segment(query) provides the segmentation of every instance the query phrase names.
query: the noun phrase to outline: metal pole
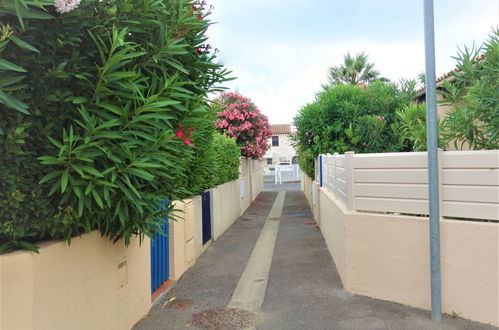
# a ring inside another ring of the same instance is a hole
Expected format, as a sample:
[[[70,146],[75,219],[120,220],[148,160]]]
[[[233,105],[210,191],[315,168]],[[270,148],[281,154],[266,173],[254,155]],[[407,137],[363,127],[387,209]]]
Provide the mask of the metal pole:
[[[431,270],[431,320],[437,322],[441,322],[442,318],[441,309],[441,282],[440,259],[440,227],[439,222],[440,218],[439,201],[438,155],[438,134],[436,104],[436,87],[435,64],[434,18],[433,0],[424,0],[424,20],[425,42],[425,67],[426,105],[427,142],[428,162],[429,202],[429,218]]]

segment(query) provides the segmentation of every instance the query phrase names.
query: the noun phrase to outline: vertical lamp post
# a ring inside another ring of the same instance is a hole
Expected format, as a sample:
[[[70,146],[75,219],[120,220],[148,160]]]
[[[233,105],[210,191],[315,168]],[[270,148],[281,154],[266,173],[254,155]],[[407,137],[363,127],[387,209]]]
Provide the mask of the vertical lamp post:
[[[440,259],[440,226],[439,222],[440,218],[439,201],[438,152],[438,135],[436,105],[436,88],[435,65],[434,17],[433,0],[424,0],[424,22],[425,44],[425,72],[426,104],[427,149],[428,157],[429,208],[429,219],[431,270],[431,320],[437,322],[441,322],[442,318],[441,309],[441,282]]]

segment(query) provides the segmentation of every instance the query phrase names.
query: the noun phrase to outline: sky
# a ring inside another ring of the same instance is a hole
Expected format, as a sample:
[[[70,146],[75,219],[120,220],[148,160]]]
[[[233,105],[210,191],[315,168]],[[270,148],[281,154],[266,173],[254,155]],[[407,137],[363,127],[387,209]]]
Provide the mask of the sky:
[[[423,0],[207,0],[208,5],[214,6],[210,19],[215,23],[208,28],[209,43],[220,51],[217,60],[231,70],[237,79],[224,85],[237,91],[253,100],[259,109],[268,116],[271,124],[291,123],[300,108],[314,101],[315,95],[327,81],[328,69],[342,63],[344,54],[365,51],[381,75],[395,82],[401,78],[412,79],[424,71],[424,47]],[[458,47],[471,46],[474,42],[479,46],[498,25],[499,17],[499,0],[435,0],[434,8],[435,16],[436,70],[437,76],[454,69],[456,61],[450,56],[456,56]]]

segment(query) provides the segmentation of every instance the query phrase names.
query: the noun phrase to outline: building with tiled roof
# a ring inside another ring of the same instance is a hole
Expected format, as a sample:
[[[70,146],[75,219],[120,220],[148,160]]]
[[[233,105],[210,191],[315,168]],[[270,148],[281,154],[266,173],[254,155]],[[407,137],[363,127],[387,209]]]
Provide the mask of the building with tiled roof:
[[[276,124],[274,125],[270,125],[273,134],[291,134],[291,124]]]
[[[461,70],[457,68],[454,69],[436,78],[436,86],[437,90],[442,87],[444,81],[448,81],[452,82],[456,80],[455,79],[454,75],[451,74],[454,72],[460,72]],[[417,100],[418,99],[424,101],[425,91],[425,85],[415,91]],[[477,57],[474,61],[480,61],[484,59],[485,58],[485,54],[481,54],[481,55]]]
[[[451,109],[451,105],[440,103],[444,99],[443,95],[438,91],[442,89],[445,81],[451,82],[455,82],[456,78],[453,74],[454,72],[458,72],[462,71],[458,68],[456,68],[436,78],[436,86],[437,92],[436,96],[437,102],[437,113],[440,118],[445,117],[446,113]],[[417,103],[421,103],[425,102],[426,93],[425,86],[424,86],[415,91],[415,100]],[[445,148],[447,150],[455,150],[454,143],[450,142]],[[475,61],[480,61],[485,58],[485,54],[482,54],[476,58]],[[464,143],[462,146],[462,150],[469,150],[468,144]]]
[[[271,147],[265,154],[263,157],[264,172],[268,173],[274,169],[275,165],[276,165],[282,162],[297,163],[296,152],[291,143],[292,125],[290,124],[275,124],[271,125],[272,135],[268,142]]]

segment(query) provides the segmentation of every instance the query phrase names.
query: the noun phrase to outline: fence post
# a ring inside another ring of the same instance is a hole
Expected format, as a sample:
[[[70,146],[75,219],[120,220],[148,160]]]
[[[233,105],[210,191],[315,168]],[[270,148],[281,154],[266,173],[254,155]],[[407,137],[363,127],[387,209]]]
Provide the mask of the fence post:
[[[353,180],[354,168],[354,157],[355,151],[349,151],[345,153],[345,158],[346,180],[346,189],[347,211],[355,211],[354,198],[354,184]]]
[[[442,204],[443,196],[443,174],[442,163],[443,165],[444,152],[442,148],[438,148],[437,153],[438,151],[438,167],[439,187],[439,195],[438,193],[439,201],[439,211],[440,209],[439,215],[440,221],[443,220],[443,214],[442,210],[443,210]]]
[[[338,186],[338,181],[337,164],[337,160],[338,152],[335,152],[334,155],[333,161],[334,179],[335,180],[334,185],[334,194],[336,199],[338,200],[338,192],[337,194]]]
[[[324,184],[327,188],[328,180],[328,176],[329,168],[328,170],[329,164],[329,153],[325,154],[325,160],[324,175],[323,182],[324,180]]]
[[[319,179],[320,187],[324,186],[323,185],[323,156],[321,155],[319,155],[319,170],[320,174]]]

